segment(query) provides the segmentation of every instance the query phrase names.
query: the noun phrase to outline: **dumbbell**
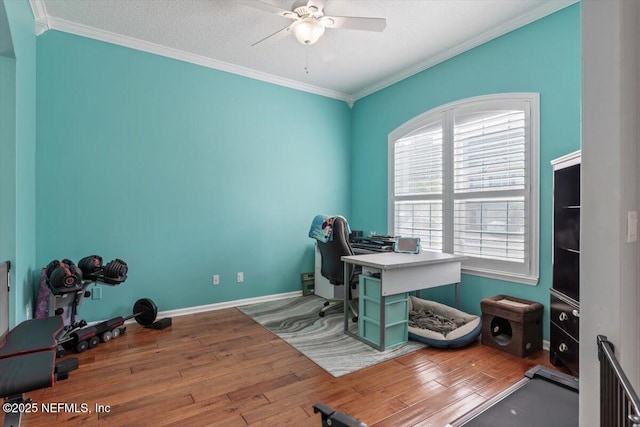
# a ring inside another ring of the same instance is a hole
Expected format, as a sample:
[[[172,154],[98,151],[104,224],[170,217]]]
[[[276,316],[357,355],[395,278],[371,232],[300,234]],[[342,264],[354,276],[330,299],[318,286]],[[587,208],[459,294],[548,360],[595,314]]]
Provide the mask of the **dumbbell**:
[[[103,260],[101,256],[95,255],[91,255],[81,259],[78,264],[78,267],[82,270],[83,274],[88,276],[100,271],[103,267]]]
[[[62,261],[54,260],[47,265],[46,274],[47,279],[52,287],[56,289],[63,290],[66,288],[75,288],[82,280],[83,275],[81,270],[69,259],[63,259]]]
[[[127,277],[128,267],[126,262],[120,259],[115,259],[106,264],[104,268],[103,273],[106,278],[109,278],[124,281]]]
[[[88,326],[73,332],[70,336],[76,343],[76,351],[80,353],[86,351],[87,349],[96,347],[100,341],[107,342],[118,335],[120,331],[119,328],[123,326],[126,321],[135,318],[136,322],[142,326],[147,327],[151,326],[155,321],[157,314],[157,306],[151,299],[147,298],[137,300],[133,308],[133,314],[125,317],[119,316],[92,326]]]

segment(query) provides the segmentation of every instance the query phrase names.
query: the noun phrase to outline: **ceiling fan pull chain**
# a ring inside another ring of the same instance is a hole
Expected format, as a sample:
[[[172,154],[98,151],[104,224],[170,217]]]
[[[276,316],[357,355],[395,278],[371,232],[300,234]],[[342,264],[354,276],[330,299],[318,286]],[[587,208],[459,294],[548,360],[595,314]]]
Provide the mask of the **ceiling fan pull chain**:
[[[309,62],[308,64],[309,57],[307,53],[305,56],[305,67],[304,67],[306,74],[309,74]]]

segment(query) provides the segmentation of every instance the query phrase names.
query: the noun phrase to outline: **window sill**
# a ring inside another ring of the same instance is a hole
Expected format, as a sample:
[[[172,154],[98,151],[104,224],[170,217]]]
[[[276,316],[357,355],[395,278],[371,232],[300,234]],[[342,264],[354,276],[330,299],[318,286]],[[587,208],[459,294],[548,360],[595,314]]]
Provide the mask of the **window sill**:
[[[461,273],[465,274],[478,276],[493,279],[516,283],[533,286],[537,286],[539,278],[539,276],[532,276],[515,273],[484,269],[476,267],[466,266],[463,265]]]

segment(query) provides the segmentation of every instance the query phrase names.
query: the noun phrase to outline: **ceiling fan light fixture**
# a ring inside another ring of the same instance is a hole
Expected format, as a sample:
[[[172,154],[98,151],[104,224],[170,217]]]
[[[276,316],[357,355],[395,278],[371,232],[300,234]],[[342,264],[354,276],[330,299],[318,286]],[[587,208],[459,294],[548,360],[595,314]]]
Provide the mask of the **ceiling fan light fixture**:
[[[306,17],[297,21],[292,25],[291,30],[297,39],[301,44],[310,45],[315,43],[325,32],[325,27],[316,19],[312,17]]]

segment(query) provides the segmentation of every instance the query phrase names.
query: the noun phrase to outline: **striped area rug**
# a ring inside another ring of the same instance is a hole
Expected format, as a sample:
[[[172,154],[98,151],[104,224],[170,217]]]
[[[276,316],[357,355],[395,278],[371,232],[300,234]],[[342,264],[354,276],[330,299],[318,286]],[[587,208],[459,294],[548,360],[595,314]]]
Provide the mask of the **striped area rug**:
[[[402,345],[396,346],[381,352],[343,333],[343,310],[339,309],[328,312],[324,317],[319,317],[318,313],[323,306],[325,300],[316,296],[303,296],[237,307],[245,314],[277,335],[336,378],[398,356],[423,348],[424,344],[412,341]],[[357,329],[357,324],[349,321],[354,333]]]

